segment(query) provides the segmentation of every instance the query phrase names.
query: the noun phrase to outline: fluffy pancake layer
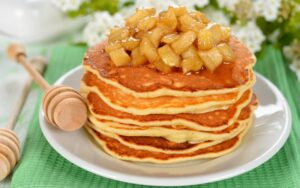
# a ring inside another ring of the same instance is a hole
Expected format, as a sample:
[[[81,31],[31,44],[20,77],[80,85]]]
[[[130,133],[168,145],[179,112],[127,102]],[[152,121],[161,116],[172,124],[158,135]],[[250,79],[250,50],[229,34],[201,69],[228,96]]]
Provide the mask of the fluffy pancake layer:
[[[240,92],[222,94],[210,95],[198,97],[183,97],[165,96],[150,98],[138,98],[126,93],[119,89],[106,83],[101,80],[95,75],[90,72],[87,72],[82,79],[81,86],[81,93],[85,93],[92,92],[96,93],[105,103],[114,108],[120,111],[127,112],[136,115],[161,114],[167,114],[190,113],[202,113],[219,109],[227,109],[230,105],[234,103],[240,98]]]
[[[253,103],[251,103],[245,107],[244,107],[239,116],[237,121],[233,124],[222,130],[216,131],[200,131],[186,128],[183,126],[179,127],[175,127],[171,125],[165,126],[139,126],[126,124],[122,124],[110,121],[95,118],[93,115],[89,116],[89,120],[91,121],[91,127],[96,130],[108,132],[124,136],[138,136],[159,137],[164,138],[170,141],[177,143],[189,142],[190,143],[197,143],[202,142],[208,140],[219,140],[228,139],[231,135],[235,135],[243,130],[243,126],[240,126],[240,121],[244,121],[250,118],[252,114],[253,108],[255,108],[254,100]]]
[[[84,76],[81,83],[81,93],[86,94],[90,92],[96,93],[101,99],[110,106],[120,111],[131,113],[135,115],[162,114],[194,113],[202,113],[216,110],[225,109],[239,100],[244,91],[233,93],[220,94],[197,97],[184,97],[164,96],[152,98],[138,98],[126,93],[121,90],[102,81],[95,75],[88,71]],[[243,88],[247,89],[251,87],[254,81],[253,81],[246,87]],[[122,99],[126,98],[126,100]]]
[[[224,129],[236,121],[242,109],[250,103],[254,103],[256,99],[254,95],[252,97],[252,91],[248,89],[236,103],[225,110],[218,110],[210,112],[198,114],[194,114],[188,113],[171,115],[165,114],[136,115],[131,114],[126,112],[119,111],[112,108],[104,102],[101,99],[97,94],[98,93],[91,92],[86,96],[88,103],[89,110],[92,116],[98,119],[117,122],[119,123],[136,125],[141,126],[162,126],[171,125],[175,127],[185,127],[201,131],[207,131],[220,130]]]
[[[104,135],[112,138],[118,141],[122,144],[134,149],[166,153],[167,154],[180,154],[193,152],[198,150],[201,149],[216,145],[225,141],[226,140],[233,138],[239,135],[246,129],[247,129],[248,124],[248,120],[243,120],[245,121],[239,121],[237,125],[243,128],[238,132],[236,132],[225,139],[211,140],[195,143],[184,142],[180,143],[173,142],[169,140],[162,137],[137,136],[125,136],[116,134],[111,132],[107,132],[99,129],[93,128],[95,127],[91,124],[86,125],[91,129]]]

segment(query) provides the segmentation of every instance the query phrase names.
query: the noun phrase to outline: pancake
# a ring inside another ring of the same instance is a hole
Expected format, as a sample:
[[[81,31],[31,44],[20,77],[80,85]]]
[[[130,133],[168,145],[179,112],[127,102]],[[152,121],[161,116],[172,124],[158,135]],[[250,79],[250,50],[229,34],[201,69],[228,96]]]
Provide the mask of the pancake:
[[[254,104],[256,100],[255,94],[252,97],[252,92],[253,91],[249,90],[243,94],[243,96],[236,103],[226,110],[218,110],[206,113],[198,114],[188,114],[190,113],[170,115],[162,114],[140,115],[140,116],[116,110],[106,105],[96,93],[91,92],[87,95],[88,107],[91,114],[93,116],[96,118],[120,123],[136,125],[141,126],[165,126],[163,125],[181,126],[196,130],[202,131],[206,131],[221,130],[225,128],[234,123],[237,119],[242,109],[250,103]]]
[[[237,131],[233,134],[232,134],[225,139],[213,140],[204,141],[199,143],[191,143],[187,142],[179,143],[173,142],[169,140],[162,137],[137,136],[124,136],[105,131],[98,129],[94,129],[94,126],[90,123],[89,123],[85,126],[87,126],[97,132],[99,132],[104,135],[112,138],[117,140],[118,141],[122,144],[134,149],[152,151],[156,152],[160,152],[170,154],[177,154],[188,153],[201,149],[215,145],[232,138],[237,136],[238,135],[247,128],[247,127],[249,120],[238,121],[237,125],[243,128],[239,131]]]
[[[105,53],[104,48],[106,41],[89,49],[85,55],[83,61],[84,69],[98,75],[99,79],[125,92],[137,97],[144,98],[163,96],[177,96],[181,97],[204,96],[215,94],[233,93],[242,90],[243,86],[248,84],[251,80],[250,75],[251,70],[256,61],[252,53],[239,41],[235,37],[231,37],[229,43],[236,57],[234,62],[228,64],[224,63],[219,66],[213,73],[205,69],[199,72],[187,75],[180,72],[172,72],[167,74],[163,74],[153,69],[146,66],[133,66],[117,67],[113,66],[107,53]]]
[[[188,142],[191,143],[197,143],[208,140],[214,140],[227,139],[231,135],[239,132],[244,128],[238,124],[234,124],[227,128],[225,132],[217,132],[219,133],[211,132],[202,132],[193,130],[178,128],[173,128],[169,126],[161,127],[139,127],[130,125],[126,125],[113,122],[101,121],[97,121],[91,117],[92,126],[94,130],[110,132],[115,134],[127,136],[140,136],[157,137],[161,137],[173,142],[178,143]]]
[[[208,140],[214,140],[227,139],[230,135],[238,133],[243,129],[243,126],[239,126],[239,122],[236,122],[225,129],[218,131],[201,131],[193,130],[185,128],[181,128],[169,126],[155,126],[149,127],[151,126],[144,127],[119,123],[97,119],[93,116],[89,116],[89,120],[93,123],[90,126],[94,129],[99,131],[103,131],[125,136],[142,136],[157,137],[161,137],[173,142],[180,143],[187,142],[192,143],[196,143]],[[243,120],[247,120],[251,116],[252,112],[255,107],[250,104],[242,110],[239,116],[238,120],[242,121]]]
[[[105,103],[111,107],[120,111],[127,112],[136,115],[161,114],[167,114],[190,113],[202,113],[217,110],[223,109],[227,109],[230,105],[234,104],[240,98],[244,91],[234,93],[230,93],[215,95],[211,95],[199,97],[180,97],[166,96],[151,98],[137,98],[131,95],[125,93],[119,89],[108,84],[98,79],[96,75],[92,74],[91,72],[87,72],[83,77],[81,83],[81,93],[85,93],[92,92],[96,93]]]
[[[123,160],[143,162],[160,163],[169,163],[180,162],[189,160],[202,159],[214,158],[219,157],[228,153],[232,151],[238,147],[243,137],[248,130],[252,123],[252,118],[245,129],[242,133],[237,136],[230,139],[224,141],[218,144],[201,149],[196,150],[189,153],[177,154],[166,154],[166,153],[135,149],[122,144],[117,140],[111,137],[102,134],[86,126],[86,128],[89,133],[94,139],[106,152],[115,157]]]

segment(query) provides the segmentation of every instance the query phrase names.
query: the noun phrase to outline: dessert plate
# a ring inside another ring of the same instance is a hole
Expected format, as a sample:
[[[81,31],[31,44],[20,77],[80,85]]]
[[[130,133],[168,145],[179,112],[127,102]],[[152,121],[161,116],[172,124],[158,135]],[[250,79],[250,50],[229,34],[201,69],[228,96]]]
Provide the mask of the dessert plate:
[[[40,124],[43,134],[50,144],[60,155],[81,168],[101,176],[120,181],[138,184],[160,186],[171,186],[190,185],[207,183],[225,179],[239,175],[254,169],[268,160],[277,153],[287,140],[291,129],[291,115],[289,107],[285,99],[279,90],[269,81],[256,72],[257,81],[254,87],[254,91],[257,95],[260,103],[258,108],[255,112],[255,119],[254,124],[241,144],[234,152],[215,159],[203,160],[198,160],[173,164],[164,164],[138,163],[122,161],[112,157],[101,150],[90,138],[83,128],[74,132],[64,132],[48,125],[41,110],[39,116]],[[62,76],[55,84],[64,84],[79,89],[80,80],[83,73],[82,67],[80,66]]]

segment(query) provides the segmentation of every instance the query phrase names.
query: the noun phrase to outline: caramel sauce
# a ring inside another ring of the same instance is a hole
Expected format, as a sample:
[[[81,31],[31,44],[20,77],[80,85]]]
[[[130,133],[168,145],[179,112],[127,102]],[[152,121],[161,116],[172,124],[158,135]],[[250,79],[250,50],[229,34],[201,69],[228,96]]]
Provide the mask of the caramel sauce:
[[[115,81],[130,89],[139,92],[153,91],[162,88],[166,88],[184,91],[192,91],[216,89],[233,88],[245,84],[250,79],[249,72],[249,66],[254,66],[255,60],[251,53],[243,44],[233,37],[231,37],[229,43],[235,55],[235,61],[231,63],[223,62],[213,73],[205,69],[194,73],[184,74],[179,71],[175,71],[165,74],[145,65],[139,66],[131,66],[117,67],[112,64],[108,55],[104,50],[103,50],[107,42],[104,42],[88,50],[83,60],[83,64],[91,67],[99,72],[102,77]]]

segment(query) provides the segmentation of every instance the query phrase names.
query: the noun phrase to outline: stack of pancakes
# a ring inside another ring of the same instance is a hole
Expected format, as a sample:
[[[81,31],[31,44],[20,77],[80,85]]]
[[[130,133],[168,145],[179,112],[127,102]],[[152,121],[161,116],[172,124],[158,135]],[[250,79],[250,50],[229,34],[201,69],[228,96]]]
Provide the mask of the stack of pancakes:
[[[217,157],[233,151],[239,144],[252,123],[253,112],[258,103],[252,91],[252,87],[255,81],[255,76],[252,68],[255,63],[255,58],[247,48],[235,38],[231,37],[228,43],[233,50],[236,60],[231,63],[220,65],[213,73],[206,70],[193,74],[183,74],[179,72],[164,74],[146,66],[131,66],[119,67],[113,66],[108,55],[104,50],[106,43],[102,43],[88,50],[83,60],[83,65],[85,72],[81,82],[81,92],[86,98],[89,110],[89,121],[86,126],[87,130],[106,152],[116,157],[124,160],[161,163],[167,163]]]

